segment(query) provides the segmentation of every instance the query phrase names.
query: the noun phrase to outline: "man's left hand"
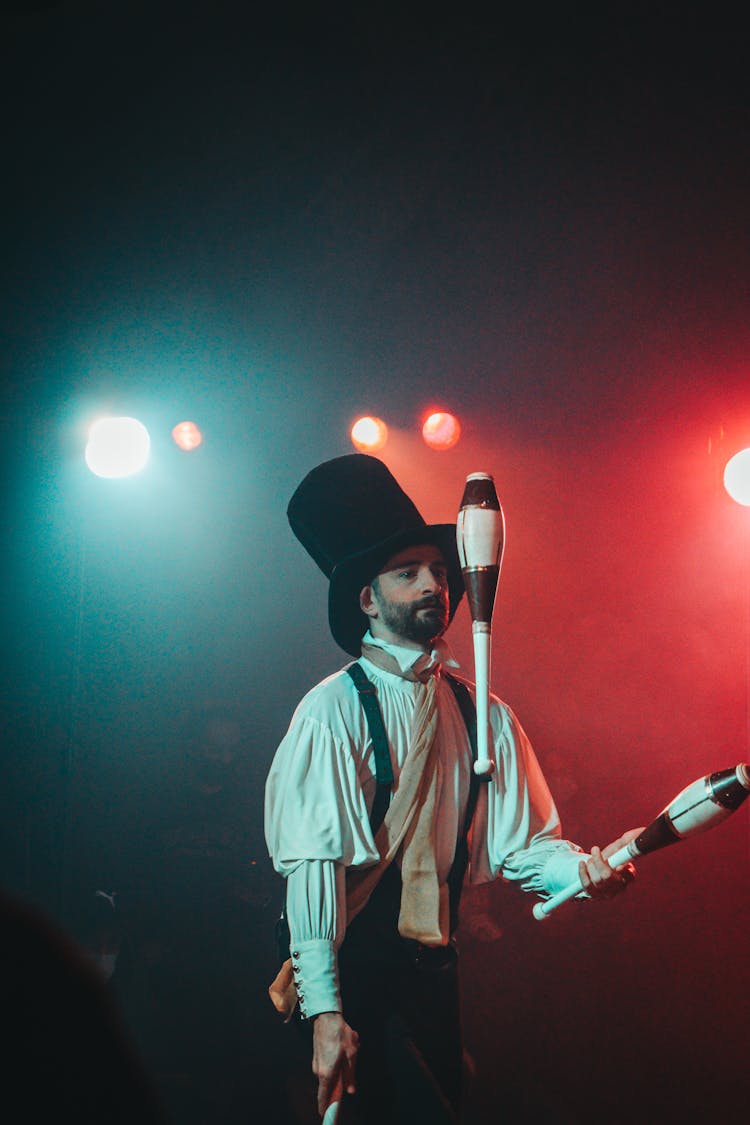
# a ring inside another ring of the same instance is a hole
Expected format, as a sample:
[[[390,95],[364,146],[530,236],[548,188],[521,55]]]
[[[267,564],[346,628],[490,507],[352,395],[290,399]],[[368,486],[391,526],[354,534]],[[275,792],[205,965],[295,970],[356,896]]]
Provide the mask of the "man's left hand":
[[[635,869],[632,863],[628,863],[613,870],[607,862],[607,858],[623,847],[642,832],[644,828],[638,828],[629,831],[603,849],[594,846],[591,850],[591,858],[579,864],[579,873],[582,886],[590,899],[603,899],[612,897],[624,891],[629,883],[635,878]]]

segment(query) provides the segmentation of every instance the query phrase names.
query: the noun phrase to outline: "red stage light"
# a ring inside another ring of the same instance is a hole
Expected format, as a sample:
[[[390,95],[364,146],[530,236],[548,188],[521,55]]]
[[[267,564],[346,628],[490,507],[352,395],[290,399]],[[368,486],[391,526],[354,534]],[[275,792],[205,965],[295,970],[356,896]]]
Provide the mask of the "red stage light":
[[[203,439],[202,433],[195,423],[191,421],[184,421],[177,424],[172,431],[172,437],[178,447],[184,451],[189,452],[194,450],[202,443]]]
[[[361,452],[372,453],[381,449],[386,443],[388,436],[388,429],[385,423],[379,418],[370,416],[363,416],[356,421],[352,427],[350,434],[353,445]]]
[[[422,428],[422,436],[427,445],[436,450],[446,450],[454,446],[460,438],[461,429],[458,420],[453,414],[445,412],[434,412],[427,417]]]
[[[750,506],[750,448],[746,448],[736,454],[727,462],[724,472],[724,485],[729,495],[738,503],[744,506]]]

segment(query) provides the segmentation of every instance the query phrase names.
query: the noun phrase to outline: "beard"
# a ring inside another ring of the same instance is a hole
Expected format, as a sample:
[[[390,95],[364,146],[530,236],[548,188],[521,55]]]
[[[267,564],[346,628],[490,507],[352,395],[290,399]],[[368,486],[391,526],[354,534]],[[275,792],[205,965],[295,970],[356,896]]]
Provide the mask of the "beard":
[[[427,644],[443,635],[448,626],[449,612],[447,598],[426,598],[415,604],[394,603],[381,596],[380,614],[383,624],[396,635],[421,645]]]

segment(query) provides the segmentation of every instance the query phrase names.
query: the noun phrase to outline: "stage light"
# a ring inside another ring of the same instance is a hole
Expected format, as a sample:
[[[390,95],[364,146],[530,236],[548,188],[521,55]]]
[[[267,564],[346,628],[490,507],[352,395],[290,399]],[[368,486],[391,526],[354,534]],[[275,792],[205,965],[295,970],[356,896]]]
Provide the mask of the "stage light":
[[[430,448],[441,451],[451,448],[459,441],[461,430],[458,420],[453,414],[445,412],[434,412],[427,417],[422,428],[423,439]]]
[[[132,475],[140,471],[148,461],[150,446],[150,438],[144,425],[136,419],[129,417],[106,417],[98,420],[91,426],[85,451],[85,460],[90,470],[96,475],[103,478],[120,478]]]
[[[365,416],[358,419],[351,428],[350,436],[353,444],[360,452],[373,453],[383,448],[388,438],[388,429],[385,423],[379,418],[370,416]]]
[[[735,454],[728,462],[724,471],[724,485],[730,497],[743,506],[750,506],[750,448],[746,448]]]
[[[191,452],[200,446],[203,440],[203,436],[197,425],[191,421],[184,421],[177,424],[172,430],[172,437],[176,445],[185,452]]]

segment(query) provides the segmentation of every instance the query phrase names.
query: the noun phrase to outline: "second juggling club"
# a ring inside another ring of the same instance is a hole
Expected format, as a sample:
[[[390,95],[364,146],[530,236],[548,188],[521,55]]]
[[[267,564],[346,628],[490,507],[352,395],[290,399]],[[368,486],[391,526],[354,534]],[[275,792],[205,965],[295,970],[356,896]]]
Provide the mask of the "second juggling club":
[[[637,837],[608,858],[607,863],[614,869],[634,859],[714,827],[729,817],[750,795],[750,765],[741,762],[736,767],[716,772],[695,780],[674,797],[666,807]],[[582,887],[579,880],[546,901],[535,904],[533,911],[534,917],[541,921],[561,904],[581,893]]]
[[[473,768],[478,775],[488,777],[495,765],[489,756],[489,704],[492,618],[504,547],[505,523],[492,475],[477,471],[467,476],[457,520],[457,542],[460,562],[471,616],[475,665],[477,728],[477,760]]]

